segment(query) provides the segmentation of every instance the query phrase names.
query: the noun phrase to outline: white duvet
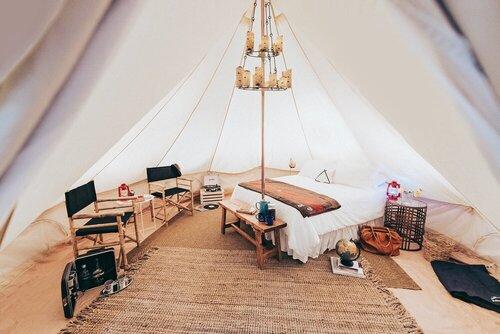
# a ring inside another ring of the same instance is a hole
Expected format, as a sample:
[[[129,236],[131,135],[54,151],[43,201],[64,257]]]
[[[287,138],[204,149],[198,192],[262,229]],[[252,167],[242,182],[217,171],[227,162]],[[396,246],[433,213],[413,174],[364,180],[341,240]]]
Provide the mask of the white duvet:
[[[323,194],[337,200],[342,205],[339,209],[314,216],[304,218],[298,210],[288,205],[266,196],[266,199],[275,205],[277,217],[286,222],[287,226],[284,230],[283,250],[288,252],[294,258],[306,262],[309,257],[318,257],[322,237],[335,231],[358,225],[382,217],[384,212],[385,194],[383,187],[372,189],[363,189],[337,184],[328,184],[315,181],[308,177],[297,175],[281,177],[274,179]],[[256,192],[237,186],[232,195],[232,199],[252,204],[260,201],[260,194]]]

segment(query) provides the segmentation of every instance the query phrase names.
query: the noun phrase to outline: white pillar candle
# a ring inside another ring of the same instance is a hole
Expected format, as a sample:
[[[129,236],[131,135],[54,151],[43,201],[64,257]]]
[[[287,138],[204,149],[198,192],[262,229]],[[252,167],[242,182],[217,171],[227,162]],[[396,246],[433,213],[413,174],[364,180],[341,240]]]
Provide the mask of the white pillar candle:
[[[277,75],[276,73],[272,73],[269,75],[269,79],[267,85],[269,87],[276,87],[277,85]]]
[[[242,87],[244,87],[246,88],[250,86],[250,82],[251,74],[249,70],[245,70],[242,75]]]
[[[257,87],[261,87],[263,85],[264,81],[264,72],[262,67],[255,67],[255,73],[253,79],[253,86]]]
[[[280,35],[273,44],[273,52],[275,55],[279,55],[283,50],[283,35]]]
[[[242,66],[238,66],[236,69],[236,79],[235,83],[236,87],[241,88],[243,85],[243,76],[244,70]]]
[[[246,51],[248,52],[252,52],[254,48],[254,33],[251,31],[247,31],[246,42]]]
[[[261,37],[260,48],[259,46],[260,51],[267,51],[269,50],[269,46],[270,42],[269,36],[265,35],[262,35]]]
[[[292,84],[292,70],[290,69],[288,69],[282,72],[282,76],[288,79],[288,86],[286,87],[290,88]]]
[[[289,82],[288,78],[284,77],[281,77],[278,82],[279,89],[280,88],[285,89],[289,87],[288,81]]]

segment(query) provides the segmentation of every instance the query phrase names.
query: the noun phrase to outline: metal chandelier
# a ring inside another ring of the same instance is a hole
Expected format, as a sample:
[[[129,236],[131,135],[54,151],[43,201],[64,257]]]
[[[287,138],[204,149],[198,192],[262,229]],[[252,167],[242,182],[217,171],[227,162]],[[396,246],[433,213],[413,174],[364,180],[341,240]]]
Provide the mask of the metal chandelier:
[[[253,30],[258,1],[255,0],[253,4],[251,21],[246,36],[246,40],[240,65],[236,69],[236,79],[235,84],[238,89],[261,92],[261,197],[263,202],[265,197],[265,147],[264,143],[265,111],[265,91],[283,91],[291,87],[292,83],[292,70],[286,68],[282,71],[282,75],[279,79],[276,58],[283,53],[283,35],[274,38],[273,29],[277,32],[276,19],[273,6],[270,0],[260,0],[260,42],[257,48],[255,46],[255,34]],[[248,63],[248,58],[252,58],[260,60],[252,76],[250,70],[245,69]],[[265,73],[268,72],[267,79]]]

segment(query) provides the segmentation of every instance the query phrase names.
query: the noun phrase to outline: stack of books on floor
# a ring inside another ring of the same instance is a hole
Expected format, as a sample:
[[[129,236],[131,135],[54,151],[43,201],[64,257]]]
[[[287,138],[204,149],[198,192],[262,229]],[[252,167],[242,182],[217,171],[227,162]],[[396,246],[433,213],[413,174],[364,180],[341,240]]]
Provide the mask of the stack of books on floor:
[[[331,257],[330,260],[331,260],[332,270],[333,274],[356,277],[361,278],[365,278],[365,275],[363,269],[360,265],[358,261],[353,261],[353,266],[349,267],[342,264],[340,258],[336,257]]]

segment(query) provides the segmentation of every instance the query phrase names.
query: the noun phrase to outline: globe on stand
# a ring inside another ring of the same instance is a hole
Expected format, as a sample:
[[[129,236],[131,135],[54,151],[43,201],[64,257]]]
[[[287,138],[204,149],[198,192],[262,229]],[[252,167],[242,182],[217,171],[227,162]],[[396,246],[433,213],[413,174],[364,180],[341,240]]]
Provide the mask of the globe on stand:
[[[348,267],[352,267],[354,263],[353,261],[359,258],[361,252],[357,245],[352,240],[342,239],[337,242],[335,249],[338,255],[339,255],[341,260],[341,264]]]

